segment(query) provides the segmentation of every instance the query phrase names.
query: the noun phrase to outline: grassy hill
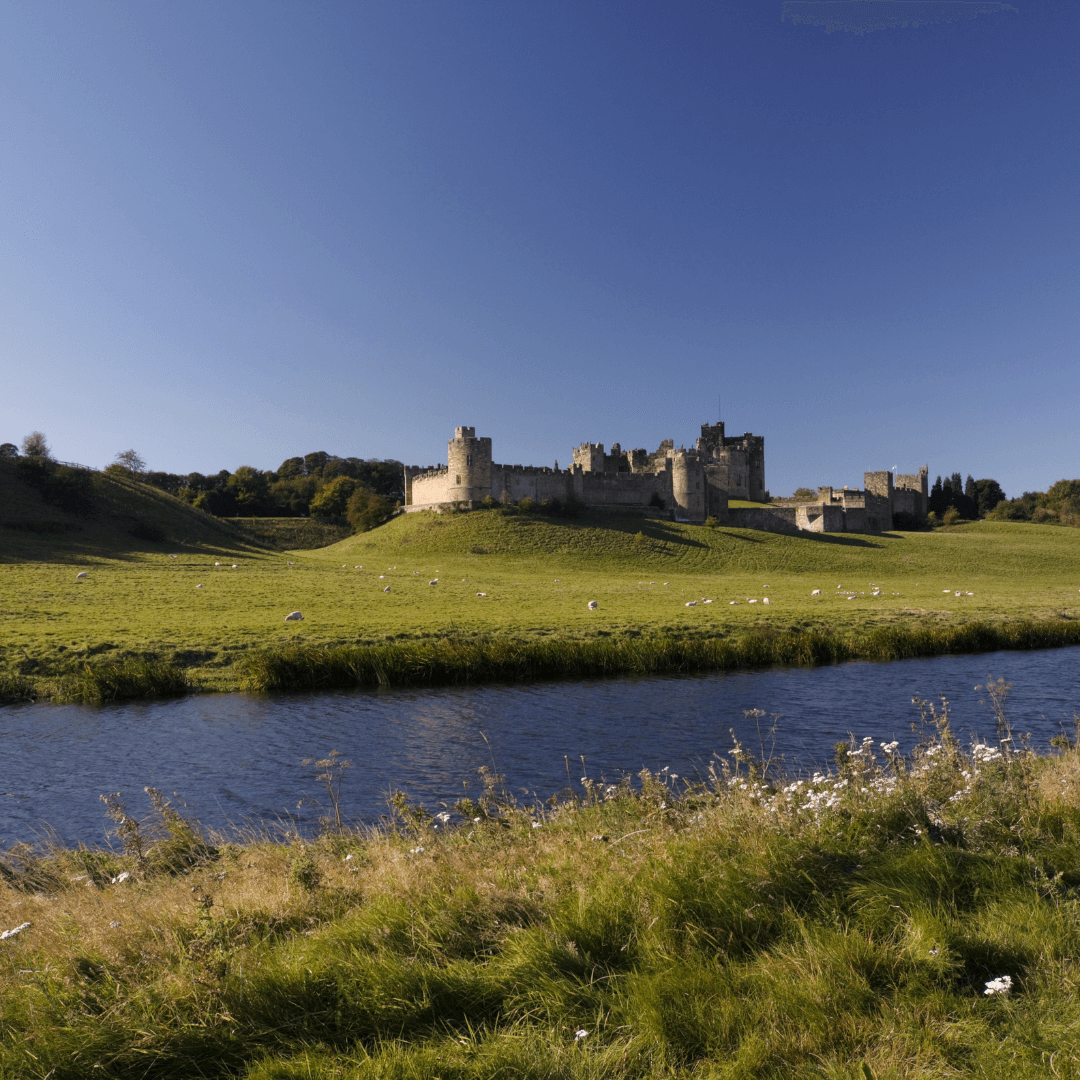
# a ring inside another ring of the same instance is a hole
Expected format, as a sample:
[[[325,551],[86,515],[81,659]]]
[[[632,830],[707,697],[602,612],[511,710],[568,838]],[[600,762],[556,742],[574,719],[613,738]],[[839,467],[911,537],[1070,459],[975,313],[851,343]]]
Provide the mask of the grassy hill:
[[[164,550],[217,553],[251,549],[251,542],[242,532],[160,490],[116,475],[76,470],[59,470],[82,480],[86,487],[86,503],[81,512],[65,509],[62,503],[49,498],[50,492],[26,481],[25,475],[14,463],[0,461],[0,563],[53,562],[96,562],[137,558]]]
[[[1072,622],[1080,612],[1080,531],[1019,523],[974,523],[938,531],[879,536],[783,535],[601,515],[567,519],[497,512],[402,515],[376,530],[315,550],[280,554],[243,542],[237,530],[155,490],[99,475],[95,518],[62,517],[32,492],[18,492],[0,520],[0,674],[27,679],[52,680],[84,670],[87,659],[175,663],[206,688],[240,686],[242,662],[254,652],[302,646],[364,646],[442,641],[490,642],[623,641],[638,639],[733,640],[749,634],[844,634],[950,628],[1007,621]],[[65,531],[30,532],[4,524],[60,521]],[[159,530],[165,541],[139,540],[139,525]],[[286,624],[283,616],[298,608],[305,621]]]

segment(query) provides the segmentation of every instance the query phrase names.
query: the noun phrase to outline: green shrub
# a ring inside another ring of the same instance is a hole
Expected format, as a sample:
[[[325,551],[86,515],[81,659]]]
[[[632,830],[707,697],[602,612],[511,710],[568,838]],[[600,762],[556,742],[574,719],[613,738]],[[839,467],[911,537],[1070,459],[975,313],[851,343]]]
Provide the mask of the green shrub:
[[[524,513],[532,513],[536,507],[535,501],[530,497],[526,496],[519,501],[517,505],[519,510]]]
[[[713,529],[718,528],[720,524],[719,520],[714,516],[708,516],[703,523],[704,526]]]
[[[942,521],[943,525],[948,526],[952,526],[958,524],[963,520],[959,511],[956,507],[950,506],[945,511]]]

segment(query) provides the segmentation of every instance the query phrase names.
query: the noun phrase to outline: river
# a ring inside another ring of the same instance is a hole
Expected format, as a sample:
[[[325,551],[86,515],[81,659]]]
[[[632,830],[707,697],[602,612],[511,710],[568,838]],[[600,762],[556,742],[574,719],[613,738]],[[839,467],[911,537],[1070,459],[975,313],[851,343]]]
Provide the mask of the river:
[[[1074,731],[1073,712],[1080,712],[1080,647],[799,669],[780,669],[701,676],[284,696],[208,695],[165,701],[98,706],[31,705],[0,708],[0,848],[41,837],[48,828],[64,843],[101,844],[106,826],[100,793],[122,791],[136,815],[150,809],[143,788],[150,784],[182,802],[204,824],[218,828],[256,823],[314,829],[321,811],[311,800],[323,795],[314,766],[301,763],[336,749],[353,764],[342,782],[342,816],[372,823],[385,813],[387,792],[398,789],[432,810],[478,790],[477,769],[485,765],[499,773],[519,801],[545,800],[585,775],[612,781],[646,767],[693,779],[705,774],[711,755],[731,749],[730,728],[756,753],[762,748],[793,771],[826,765],[836,742],[850,734],[900,742],[902,750],[914,745],[919,714],[911,698],[948,699],[956,735],[995,738],[995,721],[985,694],[973,689],[990,675],[1012,683],[1006,708],[1015,733],[1030,734],[1034,746],[1044,750],[1055,733]]]

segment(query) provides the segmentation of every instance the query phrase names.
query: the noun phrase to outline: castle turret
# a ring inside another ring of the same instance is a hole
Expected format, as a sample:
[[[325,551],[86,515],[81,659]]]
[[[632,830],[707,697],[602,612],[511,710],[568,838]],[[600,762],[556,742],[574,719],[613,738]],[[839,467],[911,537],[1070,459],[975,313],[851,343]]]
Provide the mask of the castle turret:
[[[492,495],[492,441],[489,437],[479,438],[475,437],[475,427],[456,427],[454,438],[448,442],[448,499],[453,502],[479,502]]]
[[[672,464],[672,489],[675,515],[677,519],[695,522],[705,521],[705,479],[704,466],[700,455],[694,451],[680,450],[674,453]]]

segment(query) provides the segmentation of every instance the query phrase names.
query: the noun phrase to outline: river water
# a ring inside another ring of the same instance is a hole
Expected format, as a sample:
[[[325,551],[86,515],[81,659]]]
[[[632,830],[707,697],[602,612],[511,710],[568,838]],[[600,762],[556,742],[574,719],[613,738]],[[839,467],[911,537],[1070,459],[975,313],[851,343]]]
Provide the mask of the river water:
[[[64,842],[101,843],[106,825],[100,793],[122,791],[136,815],[148,811],[146,784],[178,796],[200,822],[219,828],[256,822],[312,829],[322,811],[309,800],[323,795],[314,766],[301,764],[336,749],[353,764],[342,784],[342,814],[351,820],[378,821],[394,788],[432,810],[478,790],[477,769],[484,765],[496,770],[519,800],[547,799],[586,775],[611,781],[646,767],[692,779],[704,774],[713,753],[731,749],[730,728],[752,749],[764,748],[794,771],[826,765],[836,742],[850,734],[914,745],[919,714],[911,698],[948,699],[956,735],[995,738],[995,721],[984,694],[973,689],[990,675],[1013,683],[1005,706],[1014,730],[1044,749],[1053,735],[1074,729],[1073,712],[1080,712],[1080,647],[801,669],[781,669],[713,675],[462,688],[327,693],[273,697],[209,695],[169,701],[99,706],[28,705],[0,708],[0,847],[40,836],[47,826]]]

